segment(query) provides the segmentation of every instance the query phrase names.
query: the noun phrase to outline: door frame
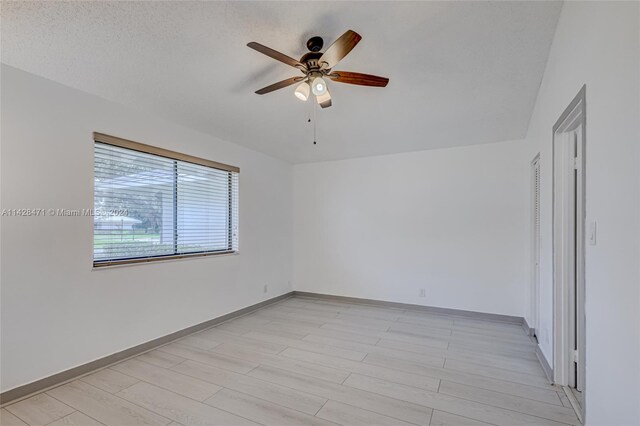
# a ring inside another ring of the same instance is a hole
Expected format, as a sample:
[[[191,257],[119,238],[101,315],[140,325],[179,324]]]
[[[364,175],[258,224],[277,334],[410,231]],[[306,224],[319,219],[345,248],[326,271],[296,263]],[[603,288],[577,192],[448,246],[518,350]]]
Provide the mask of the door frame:
[[[539,341],[540,335],[540,256],[541,251],[540,236],[540,223],[536,224],[536,195],[538,198],[538,203],[537,218],[539,222],[541,218],[540,204],[541,202],[541,190],[540,186],[541,180],[541,174],[540,153],[537,153],[530,163],[531,207],[531,280],[532,284],[531,289],[531,318],[532,322],[530,335],[535,336]],[[536,189],[536,167],[538,174],[538,186]]]
[[[586,195],[585,191],[586,173],[586,85],[584,85],[553,126],[552,162],[553,200],[552,206],[553,216],[552,236],[553,246],[552,250],[553,266],[553,325],[554,333],[553,344],[554,362],[553,367],[555,384],[565,386],[570,384],[569,373],[573,352],[570,348],[573,338],[577,339],[579,377],[586,378],[586,317],[584,312],[585,292],[585,237]],[[575,190],[569,188],[574,167],[570,161],[567,146],[567,138],[572,137],[575,128],[580,128],[576,142],[576,147],[579,154],[575,166],[578,171]],[[568,191],[575,191],[577,209],[575,213],[575,238],[572,230],[567,227],[567,212],[572,207],[567,204],[570,200]],[[574,307],[570,306],[572,287],[571,282],[576,282],[577,288],[576,304],[577,308],[576,321],[577,334],[569,330]],[[566,249],[574,237],[577,244],[575,255],[576,269],[572,272],[567,266],[567,262],[571,263],[571,252]],[[582,402],[576,411],[583,422],[585,417],[586,383],[582,383]]]

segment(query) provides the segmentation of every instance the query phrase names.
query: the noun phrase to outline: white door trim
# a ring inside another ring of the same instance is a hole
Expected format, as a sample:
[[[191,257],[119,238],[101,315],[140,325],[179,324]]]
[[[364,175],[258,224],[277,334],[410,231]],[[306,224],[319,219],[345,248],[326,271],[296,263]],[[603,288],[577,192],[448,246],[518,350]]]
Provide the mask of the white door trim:
[[[584,86],[565,110],[553,127],[553,145],[552,149],[553,161],[553,269],[553,359],[554,384],[565,386],[577,386],[583,393],[580,417],[584,420],[586,388],[584,381],[586,370],[585,342],[586,338],[585,328],[586,322],[584,308],[585,288],[584,275],[585,195],[586,87]],[[574,354],[572,348],[576,341],[579,360],[578,383],[575,383],[575,377],[571,368]],[[577,309],[575,312],[572,301],[575,296]]]
[[[531,269],[531,325],[532,331],[538,340],[540,339],[540,204],[541,200],[540,175],[541,171],[540,166],[540,152],[533,159],[530,164],[531,172]]]

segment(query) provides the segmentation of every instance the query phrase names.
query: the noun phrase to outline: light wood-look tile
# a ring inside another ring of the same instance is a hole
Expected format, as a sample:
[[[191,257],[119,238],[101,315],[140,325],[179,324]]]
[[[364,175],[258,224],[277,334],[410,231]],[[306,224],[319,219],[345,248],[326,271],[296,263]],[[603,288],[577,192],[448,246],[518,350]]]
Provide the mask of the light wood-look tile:
[[[38,426],[48,424],[74,412],[75,410],[69,406],[57,400],[46,394],[39,394],[10,405],[6,406],[6,410],[10,412],[31,426]]]
[[[188,336],[177,341],[176,343],[183,345],[194,347],[200,349],[207,350],[211,349],[216,346],[220,345],[223,342],[217,341],[212,340],[214,339],[207,338],[203,338],[202,334],[201,333],[189,336]]]
[[[286,345],[260,340],[251,339],[243,336],[239,336],[214,328],[213,328],[199,334],[202,338],[207,338],[224,343],[231,343],[248,348],[249,349],[272,354],[277,354],[287,348]],[[262,327],[266,327],[270,324],[268,324]]]
[[[475,420],[452,414],[437,410],[434,410],[431,420],[430,426],[489,426],[489,424]]]
[[[299,314],[287,312],[274,311],[262,312],[262,311],[254,315],[271,322],[274,321],[292,321],[308,327],[318,327],[325,323],[327,319],[320,317],[315,317],[310,314]]]
[[[411,352],[433,356],[439,356],[451,359],[455,359],[520,372],[526,372],[532,374],[539,374],[541,368],[539,362],[531,360],[493,354],[488,354],[471,351],[452,351],[445,349],[440,349],[422,345],[401,341],[386,339],[380,339],[377,345],[402,351]]]
[[[240,336],[245,333],[259,329],[262,326],[254,326],[240,325],[236,324],[232,321],[230,322],[226,322],[217,326],[216,326],[211,329],[222,331]]]
[[[338,424],[352,426],[409,426],[413,423],[408,423],[398,419],[379,414],[335,401],[328,401],[317,414],[318,417],[331,421]]]
[[[327,354],[353,360],[360,361],[366,356],[366,352],[357,351],[335,347],[330,347],[324,344],[319,344],[304,340],[286,338],[263,332],[251,332],[245,334],[246,337],[250,337],[258,340],[269,341],[274,341],[284,345],[314,352]]]
[[[559,422],[575,425],[580,424],[574,410],[560,406],[548,404],[507,394],[476,388],[460,384],[443,381],[440,386],[439,392],[445,394],[493,406],[555,420]]]
[[[413,336],[404,334],[392,333],[385,331],[373,330],[353,325],[333,324],[328,323],[321,326],[320,328],[325,328],[327,329],[360,334],[364,336],[376,337],[382,339],[386,338],[394,340],[404,341],[410,343],[420,344],[436,348],[447,349],[449,345],[448,341],[442,338],[433,338],[421,336]]]
[[[564,391],[565,390],[560,390],[557,392],[561,402],[564,407],[568,407],[571,408],[572,406],[569,399],[568,398]]]
[[[367,329],[373,331],[388,331],[393,322],[384,320],[378,320],[366,318],[356,319],[352,317],[342,316],[337,318],[326,321],[327,324],[332,324],[346,326],[354,326],[358,327],[362,329]]]
[[[335,315],[350,308],[344,306],[321,304],[317,304],[312,302],[308,303],[298,298],[295,298],[284,301],[273,308],[282,309],[290,309],[303,310],[308,312],[312,312],[316,314]]]
[[[430,408],[395,398],[361,390],[355,388],[333,383],[267,366],[261,366],[248,373],[255,377],[327,398],[345,403],[364,409],[420,425],[428,425],[431,412]]]
[[[276,321],[271,321],[268,323],[263,325],[251,327],[241,325],[239,326],[232,322],[223,324],[214,328],[214,329],[234,334],[240,337],[244,337],[245,334],[251,332],[268,330],[269,334],[292,339],[301,339],[308,333],[304,333],[273,328],[268,329],[266,328]]]
[[[546,377],[544,371],[538,362],[526,360],[513,360],[515,359],[496,355],[482,355],[474,356],[470,354],[453,353],[446,358],[453,360],[463,362],[468,366],[474,364],[479,367],[497,368],[502,370],[506,370],[522,374],[532,375],[540,377]]]
[[[245,360],[228,357],[220,354],[199,349],[175,343],[160,348],[161,351],[196,361],[226,369],[240,373],[247,373],[259,365],[257,363],[251,362]]]
[[[232,321],[234,325],[239,326],[246,326],[253,327],[263,325],[271,321],[257,316],[260,311],[256,312],[258,313],[254,313],[237,318]]]
[[[139,380],[121,373],[110,368],[106,368],[95,373],[85,376],[79,379],[98,388],[110,393],[116,393],[138,382]]]
[[[558,426],[562,423],[496,407],[490,408],[486,405],[440,393],[432,392],[361,375],[353,374],[345,382],[346,386],[382,395],[420,405],[479,420],[501,426],[530,425],[551,425]]]
[[[553,387],[549,384],[545,389],[536,387],[478,375],[449,369],[433,367],[413,363],[407,361],[374,355],[368,355],[364,362],[412,373],[477,387],[484,389],[513,394],[540,401],[557,404],[557,396]]]
[[[303,340],[321,344],[326,346],[352,350],[365,354],[377,354],[394,358],[407,360],[422,364],[443,367],[445,359],[443,356],[432,355],[424,353],[417,353],[393,349],[376,345],[369,345],[361,343],[347,341],[324,336],[307,335]]]
[[[186,426],[197,425],[258,425],[256,423],[244,418],[216,408],[147,383],[141,382],[116,394],[131,402]]]
[[[135,359],[131,359],[111,367],[119,372],[143,381],[172,391],[179,394],[199,401],[203,401],[219,391],[221,387],[211,383],[207,382],[166,369],[149,364]]]
[[[281,353],[282,356],[327,366],[331,366],[370,376],[429,390],[437,391],[440,381],[430,377],[408,373],[371,364],[363,363],[311,352],[304,351],[294,348],[288,348]]]
[[[274,322],[262,326],[264,330],[282,330],[300,333],[302,339],[308,334],[319,336],[323,336],[355,342],[374,345],[381,339],[377,337],[362,335],[358,333],[347,332],[318,327],[305,327],[295,323]]]
[[[251,351],[232,344],[224,344],[214,349],[217,352],[228,356],[247,360],[259,365],[267,365],[293,372],[337,383],[342,383],[349,374],[349,372],[335,368],[323,366],[303,361]]]
[[[531,346],[535,346],[535,342],[528,336],[522,333],[508,332],[487,332],[482,329],[466,328],[459,326],[452,329],[452,337],[466,339],[481,339],[485,338],[490,341],[494,340],[503,344],[509,344],[513,342],[520,344]]]
[[[54,422],[49,424],[48,426],[104,426],[103,424],[92,418],[76,410],[75,412],[58,420]]]
[[[452,337],[452,331],[450,328],[438,327],[426,323],[424,324],[417,324],[401,322],[398,322],[391,324],[388,331],[393,332],[403,332],[409,334],[414,334],[427,337],[431,337],[448,339]]]
[[[506,323],[497,321],[482,320],[478,319],[466,318],[454,317],[454,325],[462,325],[468,327],[480,328],[484,329],[503,330],[508,330],[522,332],[521,325],[519,324]]]
[[[169,368],[182,362],[187,359],[165,352],[156,349],[152,351],[142,354],[136,357],[136,359],[161,367],[165,368]]]
[[[486,354],[491,354],[515,357],[537,361],[535,353],[535,348],[525,350],[521,350],[512,348],[507,345],[501,346],[497,346],[485,345],[481,347],[480,346],[469,343],[468,344],[463,341],[459,342],[453,342],[449,343],[448,350],[451,351],[460,351],[467,352],[471,351]]]
[[[187,361],[172,368],[176,371],[211,382],[228,389],[234,390],[302,412],[313,415],[326,403],[327,399],[261,380],[248,376],[235,373],[193,361]]]
[[[81,381],[75,381],[47,391],[47,393],[57,399],[96,420],[109,426],[136,425],[145,425],[161,426],[169,424],[169,419],[156,414],[139,406]]]
[[[514,341],[510,343],[505,340],[496,339],[485,336],[465,337],[437,335],[428,330],[418,326],[410,326],[406,325],[398,326],[393,325],[387,330],[390,335],[402,335],[417,338],[428,338],[445,340],[451,343],[462,343],[468,346],[493,350],[506,350],[527,351],[535,347],[535,343],[528,341]]]
[[[0,411],[0,425],[5,426],[28,426],[28,425],[10,412],[3,408]]]
[[[426,327],[433,328],[442,328],[446,329],[453,330],[455,326],[452,319],[440,316],[421,316],[409,315],[405,313],[400,315],[397,320],[397,323],[402,324],[407,324],[422,325]]]
[[[316,311],[323,311],[328,313],[343,314],[365,317],[390,320],[394,321],[404,314],[404,309],[389,308],[341,303],[332,305],[320,306],[316,301],[311,299],[305,300],[299,298],[295,298],[284,302],[281,306],[292,307],[305,311],[311,310]]]
[[[402,323],[424,324],[430,326],[437,326],[445,328],[452,328],[454,324],[454,320],[452,317],[432,314],[419,312],[411,312],[407,311],[399,316],[397,322]]]
[[[172,426],[256,424],[269,425],[432,425],[436,426],[531,425],[579,425],[564,392],[548,382],[537,360],[532,341],[517,324],[439,313],[299,297],[294,297],[213,327],[4,408],[0,412],[2,425],[76,425],[91,426],[168,425]]]
[[[521,373],[477,364],[454,359],[447,359],[445,363],[445,369],[450,369],[507,381],[524,384],[530,386],[535,386],[545,388],[545,389],[549,387],[548,379],[542,374],[534,375]]]
[[[261,312],[261,314],[272,315],[270,314],[279,315],[279,317],[301,318],[305,321],[312,322],[323,322],[329,319],[336,318],[340,313],[336,311],[320,311],[312,309],[285,307],[281,305],[275,307],[266,309]]]
[[[312,426],[335,426],[335,423],[329,422],[317,417],[297,411],[242,393],[228,389],[224,389],[211,397],[205,403],[226,411],[239,415],[268,426],[278,426],[282,425],[299,426],[307,425]]]

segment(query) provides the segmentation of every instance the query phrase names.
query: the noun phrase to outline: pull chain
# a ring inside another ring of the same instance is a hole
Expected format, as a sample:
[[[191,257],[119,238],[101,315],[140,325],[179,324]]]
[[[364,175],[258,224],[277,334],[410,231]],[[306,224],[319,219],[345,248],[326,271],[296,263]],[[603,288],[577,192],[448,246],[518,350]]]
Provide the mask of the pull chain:
[[[313,122],[314,130],[313,144],[316,145],[317,141],[316,137],[317,133],[317,125],[316,114],[317,104],[314,103],[313,111],[314,113],[314,118]]]
[[[316,145],[317,143],[317,134],[316,115],[316,111],[317,107],[315,103],[314,102],[313,111],[313,144]],[[311,124],[311,114],[310,112],[308,118],[307,122]]]

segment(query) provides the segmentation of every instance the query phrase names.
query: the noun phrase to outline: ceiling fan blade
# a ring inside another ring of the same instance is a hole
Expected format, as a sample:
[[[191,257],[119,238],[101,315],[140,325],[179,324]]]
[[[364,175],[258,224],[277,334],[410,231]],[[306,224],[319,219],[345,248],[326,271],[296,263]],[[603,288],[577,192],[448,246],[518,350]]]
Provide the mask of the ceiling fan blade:
[[[324,53],[317,62],[323,66],[323,68],[328,69],[332,68],[354,48],[362,38],[359,34],[351,30],[348,30],[333,43]]]
[[[389,80],[388,78],[367,74],[353,72],[341,71],[336,71],[326,76],[332,80],[336,82],[359,85],[368,86],[380,87],[384,87],[388,84]]]
[[[249,42],[247,46],[265,55],[284,63],[293,67],[300,68],[304,68],[304,65],[297,60],[275,50],[258,43],[254,42]]]
[[[317,96],[316,95],[317,102],[323,109],[332,106],[331,97],[328,88],[325,93],[323,95]]]
[[[289,86],[298,82],[304,79],[304,76],[299,76],[297,77],[292,77],[273,84],[265,87],[256,91],[255,93],[261,95]]]

